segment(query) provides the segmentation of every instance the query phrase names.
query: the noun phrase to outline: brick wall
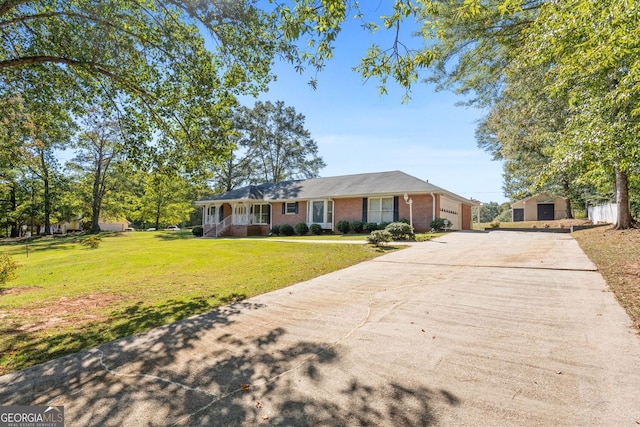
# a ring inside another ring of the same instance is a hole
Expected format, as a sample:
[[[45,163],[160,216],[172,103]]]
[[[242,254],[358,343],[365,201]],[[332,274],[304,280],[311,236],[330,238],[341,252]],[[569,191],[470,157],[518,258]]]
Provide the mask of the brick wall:
[[[464,230],[468,230],[472,228],[472,210],[471,206],[463,204],[462,207],[462,229]]]
[[[337,224],[338,222],[343,220],[348,221],[362,221],[362,198],[349,198],[347,199],[334,199],[334,224]]]
[[[272,203],[272,226],[280,226],[286,224],[293,226],[301,222],[306,222],[307,202],[301,201],[298,204],[298,214],[282,214],[282,207],[283,203]]]

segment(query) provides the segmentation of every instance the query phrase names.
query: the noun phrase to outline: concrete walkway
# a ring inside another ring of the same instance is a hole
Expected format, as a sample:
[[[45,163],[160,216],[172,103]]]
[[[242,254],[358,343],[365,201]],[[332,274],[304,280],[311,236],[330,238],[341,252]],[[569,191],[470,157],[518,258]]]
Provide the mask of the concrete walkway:
[[[327,426],[348,425],[397,426],[636,426],[640,419],[640,339],[630,328],[630,321],[601,277],[570,236],[562,234],[495,232],[485,233],[454,233],[318,278],[211,312],[0,378],[0,404],[40,404],[65,405],[66,426],[229,425]]]

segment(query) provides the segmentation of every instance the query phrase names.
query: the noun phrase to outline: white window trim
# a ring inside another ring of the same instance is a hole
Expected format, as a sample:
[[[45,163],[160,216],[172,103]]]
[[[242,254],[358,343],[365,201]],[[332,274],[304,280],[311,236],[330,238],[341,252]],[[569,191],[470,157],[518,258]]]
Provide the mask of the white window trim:
[[[368,204],[367,209],[367,213],[368,221],[380,223],[385,222],[392,222],[394,213],[394,196],[381,196],[379,197],[369,197],[367,202]],[[391,210],[382,210],[383,199],[391,200]],[[373,211],[380,214],[380,221],[372,221],[372,215]],[[372,203],[373,199],[379,201],[379,209],[372,209]],[[383,217],[383,213],[391,213],[391,219],[388,221],[384,221]]]
[[[299,211],[299,202],[284,202],[285,204],[285,215],[296,215],[295,209],[296,203]],[[289,212],[289,205],[291,205],[294,207],[294,211],[293,212]]]
[[[315,223],[320,225],[326,229],[333,229],[334,204],[332,199],[312,199],[307,202],[307,224],[310,225]],[[323,218],[322,222],[317,222],[313,220],[313,205],[318,202],[323,202]],[[328,222],[328,214],[329,210],[328,207],[331,202],[332,206],[331,210],[332,220]]]

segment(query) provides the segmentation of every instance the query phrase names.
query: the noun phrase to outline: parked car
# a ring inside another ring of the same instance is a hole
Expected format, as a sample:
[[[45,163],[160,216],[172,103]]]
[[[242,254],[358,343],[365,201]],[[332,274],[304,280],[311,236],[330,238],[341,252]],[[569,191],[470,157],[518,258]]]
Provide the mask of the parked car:
[[[179,227],[175,225],[171,225],[166,228],[166,230],[175,231],[181,230],[180,229]]]
[[[156,231],[156,228],[152,228],[154,227],[150,228],[147,228],[146,231]]]

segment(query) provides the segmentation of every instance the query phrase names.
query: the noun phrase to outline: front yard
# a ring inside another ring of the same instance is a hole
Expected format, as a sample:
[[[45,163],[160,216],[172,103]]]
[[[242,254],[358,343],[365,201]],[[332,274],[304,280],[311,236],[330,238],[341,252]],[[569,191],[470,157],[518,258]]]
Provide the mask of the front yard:
[[[376,257],[382,253],[366,245],[284,243],[267,239],[245,240],[194,239],[188,231],[163,231],[116,234],[103,236],[98,249],[89,249],[79,244],[80,237],[53,237],[38,239],[28,243],[29,257],[25,242],[0,244],[0,253],[8,253],[22,265],[15,280],[0,286],[0,375],[191,316],[210,311],[216,307],[290,285]]]

